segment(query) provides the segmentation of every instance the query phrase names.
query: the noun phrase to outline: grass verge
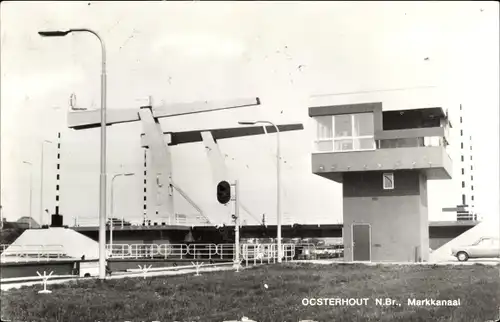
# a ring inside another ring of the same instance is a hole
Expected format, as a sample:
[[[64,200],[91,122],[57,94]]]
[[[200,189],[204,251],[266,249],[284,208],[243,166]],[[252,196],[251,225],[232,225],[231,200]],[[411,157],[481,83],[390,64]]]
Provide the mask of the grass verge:
[[[2,317],[15,321],[58,321],[62,322],[93,321],[119,322],[130,321],[191,321],[216,322],[239,319],[246,316],[259,322],[299,321],[309,319],[322,322],[341,321],[484,321],[496,318],[500,304],[500,281],[497,267],[479,265],[469,266],[386,266],[289,264],[284,266],[272,265],[258,267],[237,272],[232,271],[205,273],[197,277],[191,275],[110,280],[103,282],[92,280],[50,286],[51,294],[38,294],[41,286],[27,287],[0,293]],[[303,306],[302,298],[368,298],[367,305],[357,306]],[[460,307],[410,306],[406,302],[411,298],[426,299],[460,300]],[[396,300],[396,305],[390,306],[376,305],[375,298],[390,298]]]

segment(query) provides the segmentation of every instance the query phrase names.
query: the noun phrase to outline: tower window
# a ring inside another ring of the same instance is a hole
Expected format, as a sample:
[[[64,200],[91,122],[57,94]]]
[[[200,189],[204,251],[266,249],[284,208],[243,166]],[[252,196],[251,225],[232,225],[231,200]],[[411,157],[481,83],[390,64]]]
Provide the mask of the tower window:
[[[461,155],[461,161],[464,162],[464,157],[465,156]]]
[[[317,152],[339,152],[352,151],[371,150],[375,149],[373,113],[357,113],[355,114],[349,114],[329,116],[323,116],[315,117],[317,134],[315,142]]]
[[[464,147],[464,145],[462,141],[461,143],[461,149],[465,148]]]
[[[466,174],[465,173],[465,172],[464,168],[460,169],[462,170],[462,175]]]
[[[465,188],[465,181],[462,181],[462,188]]]

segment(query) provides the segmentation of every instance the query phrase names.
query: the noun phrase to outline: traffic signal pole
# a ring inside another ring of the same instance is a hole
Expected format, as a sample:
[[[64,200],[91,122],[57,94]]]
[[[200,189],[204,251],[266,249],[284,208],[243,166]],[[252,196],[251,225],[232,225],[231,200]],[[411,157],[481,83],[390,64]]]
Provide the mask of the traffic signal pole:
[[[238,180],[235,180],[234,184],[231,184],[227,181],[223,180],[218,183],[217,188],[217,201],[221,204],[226,205],[232,201],[234,202],[234,215],[231,215],[232,219],[234,219],[235,227],[235,246],[233,259],[234,261],[234,268],[239,268],[240,262],[240,241],[239,220],[240,214],[239,187]],[[235,189],[233,194],[231,190],[231,188]]]

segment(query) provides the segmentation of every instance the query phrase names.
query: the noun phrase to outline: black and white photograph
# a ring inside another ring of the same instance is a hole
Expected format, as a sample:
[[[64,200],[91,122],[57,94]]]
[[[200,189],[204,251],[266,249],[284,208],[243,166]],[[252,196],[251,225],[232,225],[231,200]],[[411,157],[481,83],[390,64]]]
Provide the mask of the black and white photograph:
[[[500,321],[500,3],[487,1],[3,1],[0,8],[0,171],[0,294],[1,322],[233,322],[432,321],[475,322]]]

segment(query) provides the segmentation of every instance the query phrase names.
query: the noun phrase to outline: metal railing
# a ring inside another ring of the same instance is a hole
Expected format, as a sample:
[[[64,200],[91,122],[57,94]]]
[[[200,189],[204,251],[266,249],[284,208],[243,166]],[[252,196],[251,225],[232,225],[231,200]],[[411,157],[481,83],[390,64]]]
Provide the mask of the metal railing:
[[[221,244],[217,245],[217,258],[222,259],[234,259],[235,249],[235,244],[225,243],[227,244]]]
[[[259,264],[257,263],[263,264],[264,262],[271,263],[271,262],[275,263],[278,257],[278,248],[276,244],[242,244],[241,254],[244,262],[248,265],[248,263]],[[283,256],[282,259],[286,261],[292,261],[295,257],[295,244],[282,244],[282,252]]]
[[[438,136],[434,136],[432,137],[421,137],[407,138],[389,139],[385,139],[377,140],[377,149],[405,148],[408,147],[423,147],[442,146],[446,146],[446,142],[445,138]]]
[[[136,227],[141,226],[171,226],[175,225],[180,226],[213,226],[213,225],[200,216],[193,215],[191,216],[180,216],[161,218],[160,217],[146,220],[142,217],[138,217],[122,219],[113,219],[113,230],[117,230],[132,226]],[[96,227],[99,225],[98,218],[94,216],[95,217],[76,217],[73,221],[73,227]],[[109,229],[109,222],[107,225],[107,229]]]
[[[69,258],[69,256],[65,253],[63,245],[56,244],[52,245],[43,245],[2,245],[2,252],[0,256],[2,262],[20,262],[43,261],[49,261],[49,260]]]
[[[233,260],[235,257],[235,245],[233,244],[170,244],[113,244],[112,246],[107,244],[107,253],[109,258],[124,259],[207,259],[222,259]],[[276,261],[278,253],[276,244],[241,244],[239,252],[244,261]],[[282,244],[283,259],[287,261],[295,259],[295,244]]]
[[[477,214],[469,213],[457,213],[456,216],[456,220],[459,221],[473,221],[477,220]]]

